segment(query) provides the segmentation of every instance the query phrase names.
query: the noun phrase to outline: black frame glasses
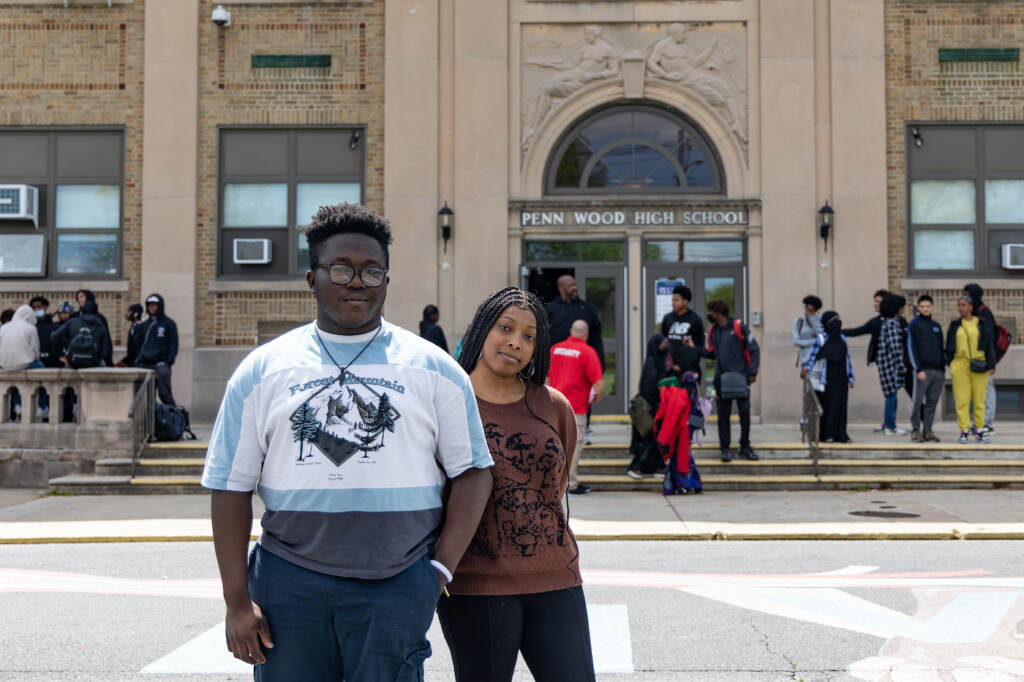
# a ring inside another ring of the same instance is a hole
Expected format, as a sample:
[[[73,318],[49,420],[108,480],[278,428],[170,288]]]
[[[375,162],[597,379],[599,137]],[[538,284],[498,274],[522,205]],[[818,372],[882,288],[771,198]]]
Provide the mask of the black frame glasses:
[[[362,285],[369,288],[375,288],[384,285],[389,269],[376,266],[368,266],[358,269],[346,264],[318,264],[317,267],[327,270],[329,278],[333,284],[348,285],[358,273]]]

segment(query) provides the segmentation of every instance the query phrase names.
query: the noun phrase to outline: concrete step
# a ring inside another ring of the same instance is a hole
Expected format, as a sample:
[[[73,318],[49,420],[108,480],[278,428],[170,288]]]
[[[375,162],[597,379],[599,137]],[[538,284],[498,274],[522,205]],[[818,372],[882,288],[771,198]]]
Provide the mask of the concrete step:
[[[1024,474],[1024,459],[1012,460],[937,460],[915,459],[864,460],[858,459],[823,459],[818,462],[818,475],[853,475],[885,477],[934,474],[968,476],[986,476],[992,474]],[[793,475],[810,475],[814,473],[812,460],[808,458],[788,459],[766,459],[751,461],[738,458],[726,463],[717,458],[704,458],[698,456],[694,460],[701,475],[732,474],[784,476]],[[623,475],[631,460],[626,458],[583,459],[579,463],[580,475]]]
[[[141,459],[161,459],[182,458],[187,459],[204,458],[209,444],[203,441],[178,441],[174,442],[160,442],[150,443],[146,445],[141,455]]]
[[[704,490],[713,491],[741,490],[745,491],[802,490],[814,489],[821,490],[917,489],[1024,488],[1024,475],[993,474],[984,476],[936,474],[908,475],[866,474],[823,475],[816,477],[810,474],[776,475],[729,474],[707,473],[701,471]],[[652,477],[639,480],[623,475],[585,475],[581,473],[578,480],[596,490],[644,490],[661,489],[661,480]]]
[[[184,494],[189,493],[202,494],[210,492],[199,484],[200,476],[138,476],[134,478],[126,475],[89,475],[76,474],[49,480],[51,491],[61,494],[90,495],[153,494]]]
[[[200,458],[179,458],[153,459],[147,458],[136,460],[133,470],[131,459],[123,458],[97,460],[95,473],[101,475],[132,475],[133,473],[137,476],[201,476],[205,460]]]
[[[870,444],[823,444],[819,451],[819,459],[853,459],[862,460],[883,459],[920,459],[933,461],[962,459],[1015,460],[1024,459],[1024,445],[978,444],[961,445],[955,442],[920,444],[896,443],[886,447]],[[783,443],[761,444],[754,443],[752,447],[762,460],[777,459],[810,458],[811,450],[803,443]],[[583,447],[583,457],[588,459],[621,458],[630,458],[627,444],[600,444]],[[706,442],[705,444],[691,446],[696,457],[704,456],[717,458],[720,450],[716,443]],[[733,445],[732,450],[735,458],[739,447]]]

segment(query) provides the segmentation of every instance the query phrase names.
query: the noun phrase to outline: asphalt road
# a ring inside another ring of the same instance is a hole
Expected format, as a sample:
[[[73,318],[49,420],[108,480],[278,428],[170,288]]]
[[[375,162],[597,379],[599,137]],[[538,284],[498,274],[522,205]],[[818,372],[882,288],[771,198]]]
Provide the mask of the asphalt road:
[[[594,542],[581,545],[598,679],[630,681],[706,680],[1024,680],[1024,545],[1018,542]],[[0,546],[1,680],[245,680],[252,675],[223,651],[222,613],[213,548],[207,543]],[[436,623],[430,637],[436,653],[427,663],[427,680],[452,680],[447,649]],[[515,679],[532,680],[522,663]]]

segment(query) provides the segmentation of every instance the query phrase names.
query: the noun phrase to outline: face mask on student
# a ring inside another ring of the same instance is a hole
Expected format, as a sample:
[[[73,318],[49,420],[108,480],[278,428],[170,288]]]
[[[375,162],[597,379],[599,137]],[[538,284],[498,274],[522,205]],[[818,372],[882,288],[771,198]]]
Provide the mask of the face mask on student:
[[[45,311],[41,309],[33,311],[36,318],[43,318],[45,314]]]

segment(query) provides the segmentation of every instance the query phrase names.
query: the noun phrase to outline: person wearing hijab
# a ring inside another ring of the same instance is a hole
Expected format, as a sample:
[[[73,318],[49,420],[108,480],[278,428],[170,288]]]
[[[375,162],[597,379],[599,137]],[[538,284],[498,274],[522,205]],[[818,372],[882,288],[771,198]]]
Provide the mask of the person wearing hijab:
[[[820,422],[819,437],[826,442],[851,442],[847,430],[847,411],[849,390],[855,386],[855,378],[846,338],[841,332],[842,324],[840,317],[835,311],[826,311],[821,318],[823,332],[816,337],[812,346],[807,360],[802,367],[802,376],[811,371],[817,361],[824,360],[825,364],[822,374],[823,391],[817,392],[822,408]]]
[[[992,357],[995,358],[996,322],[990,308],[982,301],[983,289],[979,284],[971,283],[964,286],[964,293],[970,297],[972,304],[972,315],[978,319],[980,337],[979,344],[984,349],[991,348]],[[985,435],[994,435],[994,420],[996,408],[996,394],[994,376],[994,362],[988,382],[984,404],[985,410],[984,425],[980,431]]]
[[[670,341],[665,335],[655,333],[647,342],[647,350],[641,376],[638,395],[648,403],[652,423],[660,403],[660,396],[658,382],[667,376],[666,357]],[[629,451],[633,456],[626,473],[634,479],[640,479],[657,471],[660,460],[654,438],[653,430],[642,435],[638,430],[635,421],[631,428],[631,440]]]
[[[883,299],[880,308],[880,313],[882,318],[876,362],[882,391],[885,398],[884,427],[883,433],[888,436],[904,435],[907,431],[896,427],[896,417],[898,393],[899,389],[904,387],[907,368],[905,360],[905,337],[898,313],[900,308],[905,307],[906,301],[902,296],[890,294]]]

